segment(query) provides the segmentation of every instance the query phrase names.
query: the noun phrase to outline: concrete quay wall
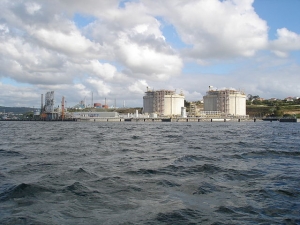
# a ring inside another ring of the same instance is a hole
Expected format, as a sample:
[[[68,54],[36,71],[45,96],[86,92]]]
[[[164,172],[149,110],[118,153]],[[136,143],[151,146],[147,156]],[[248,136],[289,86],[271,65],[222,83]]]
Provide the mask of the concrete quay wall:
[[[248,121],[252,121],[254,120],[244,119],[238,119],[218,118],[200,118],[196,117],[182,118],[169,118],[165,117],[159,118],[121,118],[118,117],[114,118],[81,118],[76,120],[76,121],[80,121],[85,122],[83,121],[90,122],[235,122]],[[256,121],[257,120],[253,121],[256,122]]]

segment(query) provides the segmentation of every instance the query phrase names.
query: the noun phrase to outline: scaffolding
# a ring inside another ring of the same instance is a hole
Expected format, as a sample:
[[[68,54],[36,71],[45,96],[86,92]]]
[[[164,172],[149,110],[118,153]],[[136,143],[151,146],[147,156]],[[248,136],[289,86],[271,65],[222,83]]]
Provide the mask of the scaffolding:
[[[234,114],[236,114],[237,108],[237,99],[236,101],[237,96],[246,95],[243,93],[245,92],[233,90],[228,89],[224,90],[218,91],[217,96],[217,110],[222,112],[225,114],[230,114],[230,110],[231,112],[233,106],[235,110]],[[234,102],[230,102],[230,98],[233,98],[234,96]]]
[[[171,95],[171,96],[175,94],[175,91],[164,90],[161,90],[157,91],[152,91],[153,101],[152,103],[153,111],[154,112],[160,115],[164,115],[165,113],[165,96],[167,95]],[[147,93],[151,93],[151,91],[147,91]]]
[[[220,111],[226,113],[224,114],[229,114],[229,99],[231,90],[226,89],[228,90],[223,90],[219,91],[218,97],[217,100],[217,111]]]
[[[195,103],[190,103],[189,112],[189,116],[197,116],[196,108],[197,110],[197,108]]]
[[[214,103],[210,103],[214,106],[213,109],[221,112],[225,114],[225,115],[234,114],[234,115],[237,114],[237,107],[239,107],[237,100],[237,98],[240,98],[240,96],[245,96],[244,92],[230,89],[218,90],[212,90],[211,85],[210,88],[208,92],[207,91],[207,96],[211,96],[213,100],[214,99],[215,99]],[[234,99],[234,101],[230,101],[233,99]],[[234,112],[232,112],[233,110],[234,108]]]

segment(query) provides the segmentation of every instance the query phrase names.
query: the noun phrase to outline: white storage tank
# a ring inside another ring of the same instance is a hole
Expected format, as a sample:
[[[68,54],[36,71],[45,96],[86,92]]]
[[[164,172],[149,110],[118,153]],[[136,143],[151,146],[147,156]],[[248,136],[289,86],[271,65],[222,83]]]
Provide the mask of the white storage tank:
[[[186,112],[186,107],[181,107],[181,117],[186,118],[187,117]]]
[[[245,116],[246,114],[246,97],[245,93],[231,89],[217,90],[215,90],[209,89],[206,96],[203,97],[204,103],[204,111],[218,111],[225,114],[229,115],[240,116]]]
[[[182,93],[177,95],[175,91],[165,90],[153,91],[149,91],[149,89],[148,88],[146,94],[143,98],[143,113],[157,113],[158,115],[165,116],[170,116],[175,115],[180,116],[181,114],[181,107],[184,107],[184,96]]]

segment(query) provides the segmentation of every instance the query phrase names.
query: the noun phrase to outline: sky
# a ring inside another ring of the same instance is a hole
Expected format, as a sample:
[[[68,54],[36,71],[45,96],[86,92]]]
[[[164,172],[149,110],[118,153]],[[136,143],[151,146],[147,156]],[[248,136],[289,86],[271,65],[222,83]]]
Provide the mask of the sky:
[[[42,95],[49,91],[55,91],[55,104],[60,105],[62,97],[65,97],[66,107],[71,107],[83,100],[89,105],[96,102],[118,107],[142,107],[144,94],[148,87],[152,90],[172,90],[183,93],[187,101],[201,101],[211,85],[217,89],[230,88],[267,99],[273,98],[300,97],[300,0],[117,0],[13,0],[0,0],[0,106],[40,107]]]

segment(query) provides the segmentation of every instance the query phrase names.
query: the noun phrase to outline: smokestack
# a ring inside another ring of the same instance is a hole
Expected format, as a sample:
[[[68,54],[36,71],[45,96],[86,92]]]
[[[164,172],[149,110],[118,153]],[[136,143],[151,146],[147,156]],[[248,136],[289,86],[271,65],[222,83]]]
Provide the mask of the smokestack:
[[[61,105],[62,114],[61,112],[61,119],[64,120],[65,114],[64,113],[65,107],[64,103],[65,105],[65,99],[63,95]]]
[[[41,94],[41,115],[43,112],[44,105],[43,102],[43,94]]]
[[[91,107],[93,107],[93,91],[92,94],[92,98]]]

